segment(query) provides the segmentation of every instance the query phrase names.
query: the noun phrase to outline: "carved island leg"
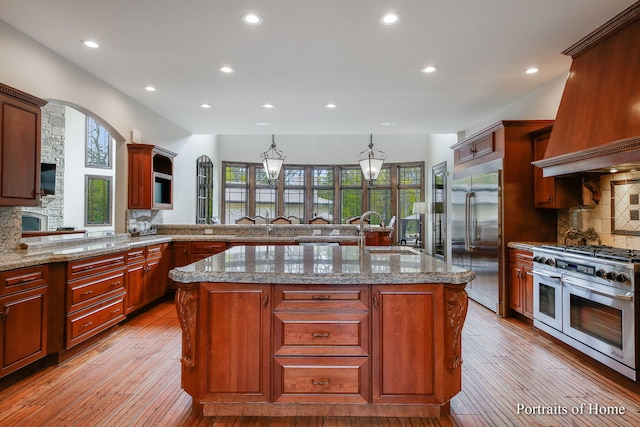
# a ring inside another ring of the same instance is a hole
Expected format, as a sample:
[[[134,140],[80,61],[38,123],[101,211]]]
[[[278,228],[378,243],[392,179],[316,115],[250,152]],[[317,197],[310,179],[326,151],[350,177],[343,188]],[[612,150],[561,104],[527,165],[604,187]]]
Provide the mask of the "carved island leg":
[[[446,331],[448,347],[447,355],[448,361],[448,367],[451,372],[457,369],[463,364],[462,355],[462,331],[467,312],[468,304],[468,297],[464,288],[456,287],[446,287],[447,318]]]
[[[198,296],[198,290],[199,284],[181,285],[176,291],[175,300],[177,313],[182,331],[182,353],[181,362],[184,367],[191,368],[195,367],[195,357],[194,353],[195,345],[197,308]]]

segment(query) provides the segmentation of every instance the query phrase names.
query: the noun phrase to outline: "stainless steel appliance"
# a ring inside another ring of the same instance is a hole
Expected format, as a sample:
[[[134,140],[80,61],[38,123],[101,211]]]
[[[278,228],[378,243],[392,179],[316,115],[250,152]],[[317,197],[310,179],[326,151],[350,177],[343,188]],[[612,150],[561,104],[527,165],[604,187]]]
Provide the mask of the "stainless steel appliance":
[[[533,248],[534,273],[534,325],[542,330],[628,377],[636,381],[640,366],[636,349],[639,331],[636,325],[638,310],[636,284],[640,278],[640,252],[604,246],[576,246],[547,245]]]
[[[500,280],[499,269],[501,182],[501,170],[494,170],[454,180],[452,186],[451,206],[452,214],[451,226],[452,246],[452,264],[467,269],[473,270],[476,274],[476,278],[466,288],[469,297],[497,313],[498,308]]]

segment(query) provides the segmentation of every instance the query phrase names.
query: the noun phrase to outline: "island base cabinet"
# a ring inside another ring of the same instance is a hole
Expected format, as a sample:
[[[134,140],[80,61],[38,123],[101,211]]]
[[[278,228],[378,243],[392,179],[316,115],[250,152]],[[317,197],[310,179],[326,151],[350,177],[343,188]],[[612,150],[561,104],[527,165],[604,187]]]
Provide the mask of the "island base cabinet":
[[[377,285],[373,287],[372,298],[372,402],[394,404],[445,404],[461,390],[461,333],[467,310],[467,293],[457,288],[439,284],[418,285]]]
[[[270,285],[260,285],[204,284],[200,289],[198,309],[198,322],[201,326],[198,336],[198,358],[196,365],[206,368],[197,375],[204,376],[198,393],[201,401],[206,402],[268,402],[270,398],[270,356],[271,344],[270,324],[271,316]]]

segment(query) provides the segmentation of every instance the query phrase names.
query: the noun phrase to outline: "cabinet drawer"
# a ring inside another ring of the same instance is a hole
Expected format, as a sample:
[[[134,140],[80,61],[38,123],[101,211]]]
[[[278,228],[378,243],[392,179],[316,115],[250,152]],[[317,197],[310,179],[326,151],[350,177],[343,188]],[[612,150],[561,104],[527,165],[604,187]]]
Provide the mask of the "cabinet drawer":
[[[125,294],[122,293],[114,298],[67,316],[66,339],[66,349],[74,346],[125,319],[124,310],[124,298]]]
[[[67,312],[72,312],[98,302],[98,300],[115,294],[124,292],[124,271],[116,271],[88,277],[81,280],[67,283]]]
[[[532,267],[533,260],[533,256],[532,252],[516,249],[510,249],[509,251],[510,261],[512,262],[521,264]]]
[[[126,266],[125,253],[121,253],[111,255],[91,258],[83,260],[74,261],[68,263],[67,274],[67,280],[72,280],[107,271],[113,271]]]
[[[369,318],[367,312],[343,313],[281,313],[274,313],[274,355],[308,355],[367,356],[369,352],[368,338]]]
[[[134,250],[130,250],[127,254],[127,263],[129,264],[143,261],[146,259],[145,252],[145,248],[139,248]]]
[[[368,358],[351,357],[347,358],[312,358],[274,358],[274,402],[305,402],[366,403],[369,392],[368,376],[369,362]]]
[[[304,310],[333,310],[356,311],[368,311],[369,305],[369,288],[366,286],[356,286],[345,288],[346,287],[328,285],[324,286],[315,286],[311,285],[307,286],[294,285],[290,286],[283,285],[275,287],[274,300],[274,311],[280,311],[291,310],[295,311]]]
[[[146,258],[148,259],[152,259],[161,258],[163,254],[164,251],[168,245],[169,244],[161,244],[159,245],[147,246],[146,249]]]
[[[225,242],[208,242],[201,241],[197,242],[190,242],[190,250],[192,254],[207,254],[211,255],[219,253],[224,251],[228,248],[228,244]]]
[[[31,289],[46,285],[47,281],[48,268],[45,266],[36,266],[1,272],[0,275],[0,295],[23,291],[29,289]]]

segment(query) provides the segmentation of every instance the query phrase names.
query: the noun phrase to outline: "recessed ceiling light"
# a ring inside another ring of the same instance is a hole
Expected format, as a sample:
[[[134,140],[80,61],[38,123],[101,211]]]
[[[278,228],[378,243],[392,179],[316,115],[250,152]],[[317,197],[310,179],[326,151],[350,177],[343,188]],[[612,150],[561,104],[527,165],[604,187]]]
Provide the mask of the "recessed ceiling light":
[[[540,69],[537,67],[530,67],[524,72],[527,74],[534,74],[538,72],[539,72]]]
[[[211,108],[211,105],[207,103],[204,103],[200,104],[201,107],[205,109],[207,109]]]
[[[99,48],[99,44],[96,42],[92,40],[84,40],[83,43],[85,46],[91,48],[95,49]]]
[[[421,69],[421,72],[426,74],[431,73],[432,73],[438,70],[438,67],[433,65],[428,65],[430,66],[426,66]]]
[[[608,171],[611,173],[615,173],[619,171],[615,168],[612,168]]]
[[[143,88],[147,91],[151,92],[155,92],[156,90],[157,89],[153,86],[151,85],[147,85]]]
[[[329,103],[324,106],[329,109],[337,108],[337,105],[333,103]]]
[[[381,123],[382,126],[392,126],[396,125],[396,122],[390,121],[386,121]]]
[[[274,105],[269,103],[266,103],[262,105],[263,108],[270,109],[274,108]]]
[[[218,70],[223,73],[230,74],[230,73],[234,73],[235,71],[232,67],[228,66],[222,66],[218,67]]]
[[[269,122],[265,122],[260,121],[256,122],[256,125],[259,126],[268,126],[269,124]]]
[[[400,15],[394,12],[390,12],[382,15],[379,20],[382,24],[387,25],[392,25],[398,23],[400,20]]]
[[[242,16],[243,23],[244,22],[250,25],[258,25],[262,23],[262,19],[259,15],[251,13],[249,13]]]

